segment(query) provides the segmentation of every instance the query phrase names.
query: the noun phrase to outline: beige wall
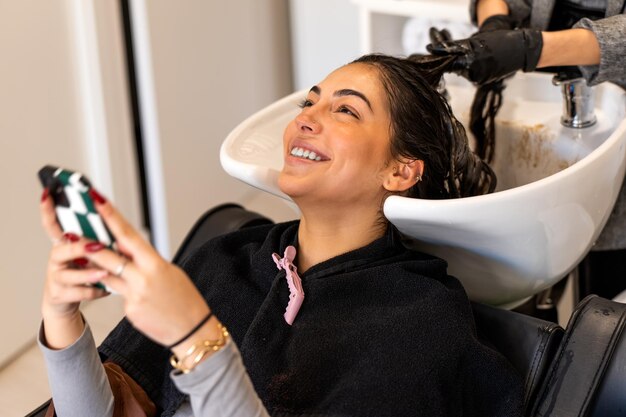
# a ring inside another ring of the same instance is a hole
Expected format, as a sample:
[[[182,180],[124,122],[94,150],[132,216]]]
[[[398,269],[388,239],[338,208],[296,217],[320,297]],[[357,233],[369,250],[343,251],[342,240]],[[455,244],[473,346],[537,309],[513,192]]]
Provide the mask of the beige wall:
[[[294,78],[294,83],[297,90],[308,88],[322,80],[329,72],[351,61],[360,55],[359,41],[359,15],[357,5],[351,0],[289,0],[292,35]]]
[[[127,94],[118,2],[106,0],[0,1],[0,171],[4,186],[0,208],[0,341],[0,367],[26,344],[32,343],[40,317],[39,308],[46,261],[50,246],[39,225],[38,203],[41,192],[35,173],[43,164],[50,163],[76,169],[87,174],[137,227],[140,223],[138,189]],[[246,0],[226,2],[152,0],[147,2],[161,143],[170,245],[173,252],[195,219],[207,208],[228,201],[236,201],[279,220],[295,217],[295,213],[280,200],[240,183],[226,175],[219,164],[219,146],[229,131],[246,117],[292,90],[287,0]]]
[[[222,170],[219,160],[219,148],[228,133],[249,115],[292,91],[290,40],[287,0],[243,0],[224,2],[189,0],[174,2],[167,0],[153,0],[147,3],[155,89],[167,211],[170,247],[173,252],[193,223],[204,210],[215,205],[232,201],[244,203],[247,207],[259,210],[276,219],[292,218],[296,215],[279,199],[260,192],[231,178]]]
[[[80,126],[76,116],[77,106],[70,47],[67,42],[67,17],[64,10],[51,2],[42,3],[33,1],[15,2],[5,1],[0,8],[0,50],[3,58],[0,67],[0,173],[3,184],[2,201],[0,205],[0,228],[2,235],[0,242],[0,327],[3,336],[0,345],[0,362],[31,339],[37,325],[45,258],[49,244],[41,232],[37,205],[41,191],[35,173],[45,163],[56,161],[82,169],[82,145],[79,139]]]
[[[50,245],[40,226],[38,205],[41,189],[36,176],[37,170],[45,164],[59,165],[85,172],[97,184],[102,184],[101,190],[115,201],[134,224],[139,224],[139,204],[126,97],[123,61],[119,54],[121,37],[116,35],[117,2],[94,1],[97,27],[81,16],[77,1],[65,0],[43,1],[0,1],[0,175],[3,181],[3,190],[0,207],[0,327],[0,366],[33,340],[40,318],[39,308],[46,262]],[[90,99],[82,72],[86,66],[100,62],[99,71],[90,71],[103,85],[100,97]],[[94,51],[95,47],[83,43],[83,48],[76,42],[81,20],[89,26],[82,27],[100,38],[98,53],[90,57],[84,55],[85,49]],[[93,134],[94,125],[104,135]],[[113,169],[109,161],[115,161],[117,168]],[[97,106],[86,106],[88,101]],[[99,158],[105,162],[94,163]]]

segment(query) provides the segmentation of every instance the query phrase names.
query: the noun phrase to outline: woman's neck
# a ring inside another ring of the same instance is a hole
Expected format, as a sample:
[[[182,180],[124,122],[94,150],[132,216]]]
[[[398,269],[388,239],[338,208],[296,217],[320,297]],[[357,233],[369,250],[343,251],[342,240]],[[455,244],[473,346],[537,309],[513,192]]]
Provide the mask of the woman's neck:
[[[372,214],[362,213],[353,213],[342,217],[338,212],[326,213],[318,210],[312,215],[308,215],[303,211],[298,231],[298,247],[297,264],[299,272],[304,272],[312,266],[342,254],[365,246],[383,235],[386,229],[386,223],[380,219],[378,212]]]

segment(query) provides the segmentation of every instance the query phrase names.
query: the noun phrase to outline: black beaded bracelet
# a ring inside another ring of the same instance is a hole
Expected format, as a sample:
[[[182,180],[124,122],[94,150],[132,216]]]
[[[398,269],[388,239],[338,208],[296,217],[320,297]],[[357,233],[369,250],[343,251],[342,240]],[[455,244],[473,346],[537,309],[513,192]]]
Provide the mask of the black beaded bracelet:
[[[192,335],[203,325],[213,316],[213,312],[209,310],[209,312],[206,317],[205,317],[189,332],[183,337],[174,343],[168,346],[166,346],[166,349],[170,350],[174,347],[178,345],[187,339]]]

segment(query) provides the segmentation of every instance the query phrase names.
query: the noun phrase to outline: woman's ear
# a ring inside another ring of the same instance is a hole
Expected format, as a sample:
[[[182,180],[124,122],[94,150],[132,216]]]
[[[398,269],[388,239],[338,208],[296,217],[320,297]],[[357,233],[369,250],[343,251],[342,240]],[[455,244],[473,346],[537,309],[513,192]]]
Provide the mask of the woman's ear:
[[[415,160],[403,159],[405,160],[396,161],[390,165],[383,184],[384,188],[388,191],[395,192],[402,192],[407,190],[421,180],[424,170],[424,162],[421,160]]]

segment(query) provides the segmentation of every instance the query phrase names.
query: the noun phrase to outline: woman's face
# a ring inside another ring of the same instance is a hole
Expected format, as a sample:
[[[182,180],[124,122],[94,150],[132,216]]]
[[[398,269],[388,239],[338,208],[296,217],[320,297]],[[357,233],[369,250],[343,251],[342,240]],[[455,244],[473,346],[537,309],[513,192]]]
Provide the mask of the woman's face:
[[[337,203],[365,203],[364,198],[379,204],[384,193],[383,179],[390,157],[390,115],[386,96],[376,68],[365,64],[350,64],[333,72],[324,80],[310,90],[302,104],[302,111],[287,127],[284,133],[284,167],[279,177],[279,185],[282,191],[295,200],[311,197],[318,203],[326,201]]]

